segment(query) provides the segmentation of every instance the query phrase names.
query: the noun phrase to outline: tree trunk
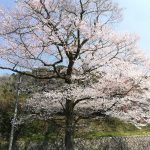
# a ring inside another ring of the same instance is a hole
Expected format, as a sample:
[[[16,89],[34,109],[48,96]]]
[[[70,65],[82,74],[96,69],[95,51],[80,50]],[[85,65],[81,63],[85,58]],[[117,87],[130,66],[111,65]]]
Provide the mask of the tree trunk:
[[[73,147],[73,142],[74,126],[74,117],[73,113],[74,109],[74,102],[72,100],[68,99],[66,99],[65,113],[66,121],[65,136],[65,146],[66,150],[71,150],[75,149]],[[69,62],[67,72],[66,80],[65,82],[69,84],[71,84],[72,83],[71,78],[72,73],[73,69],[74,61],[73,54],[71,53],[69,53]]]
[[[73,106],[73,102],[70,100],[66,100],[66,108],[65,112],[66,110],[65,114],[66,120],[65,135],[65,146],[66,150],[73,150],[73,141],[74,127],[73,129],[74,125],[73,127],[74,120],[73,111],[74,107]]]
[[[17,83],[17,87],[16,91],[17,89],[16,93],[16,97],[15,106],[14,115],[12,121],[11,131],[10,136],[9,146],[8,150],[12,150],[13,146],[13,142],[14,138],[15,127],[17,116],[18,109],[19,97],[20,94],[19,85],[21,81],[21,78],[19,74],[19,81]]]
[[[73,150],[73,133],[71,127],[66,127],[65,134],[65,144],[66,150]]]

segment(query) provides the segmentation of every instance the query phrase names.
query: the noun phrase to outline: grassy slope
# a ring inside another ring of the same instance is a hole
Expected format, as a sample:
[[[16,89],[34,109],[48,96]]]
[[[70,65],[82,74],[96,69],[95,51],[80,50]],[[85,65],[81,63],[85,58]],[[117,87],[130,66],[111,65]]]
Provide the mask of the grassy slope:
[[[146,135],[150,134],[150,126],[142,127],[144,128],[140,129],[136,128],[133,124],[129,123],[126,123],[118,119],[114,118],[104,118],[106,119],[99,120],[99,119],[91,121],[90,122],[88,128],[92,129],[90,131],[86,133],[86,129],[85,132],[84,137],[95,138],[93,137],[106,136],[125,136],[142,135]]]
[[[129,123],[126,123],[115,118],[107,118],[103,119],[92,119],[80,120],[79,125],[80,125],[76,130],[75,134],[75,138],[87,138],[91,139],[100,137],[105,136],[127,136],[146,135],[150,135],[150,126],[142,127],[144,128],[140,129],[137,128],[133,125]],[[62,128],[63,124],[63,122],[62,121],[58,122],[57,120],[57,123],[51,122],[47,123],[49,122],[45,121],[37,120],[27,125],[26,128],[25,134],[24,134],[19,138],[26,141],[35,140],[53,139],[62,138],[64,135],[64,128]]]

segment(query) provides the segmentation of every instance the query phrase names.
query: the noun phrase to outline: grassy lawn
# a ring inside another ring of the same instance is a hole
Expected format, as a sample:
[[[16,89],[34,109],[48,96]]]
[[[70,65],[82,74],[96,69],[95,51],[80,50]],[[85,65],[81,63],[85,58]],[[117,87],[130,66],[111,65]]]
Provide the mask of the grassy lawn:
[[[77,126],[74,137],[75,138],[93,139],[101,137],[124,136],[137,136],[150,135],[150,126],[146,126],[141,129],[136,128],[135,126],[130,123],[126,123],[115,118],[104,118],[102,119],[92,119],[80,120]],[[39,120],[34,120],[33,122],[27,123],[24,124],[19,127],[18,128],[16,134],[17,132],[17,141],[24,142],[33,141],[52,140],[58,139],[64,137],[64,121],[56,121],[58,122]],[[9,138],[0,138],[0,143],[8,142]]]
[[[96,119],[88,120],[84,120],[87,125],[87,126],[79,130],[78,131],[76,135],[77,137],[79,136],[85,138],[95,138],[105,136],[128,136],[145,135],[150,135],[150,126],[146,126],[139,129],[132,124],[130,123],[126,123],[118,119],[114,118],[104,118],[102,119]]]
[[[94,119],[80,120],[79,124],[80,126],[76,128],[75,134],[75,138],[83,138],[92,139],[100,137],[115,136],[125,136],[150,135],[150,126],[146,126],[141,129],[136,128],[135,126],[130,123],[126,123],[115,118],[107,118],[103,119]],[[38,120],[36,120],[31,123],[27,125],[24,125],[20,130],[20,134],[18,138],[18,140],[25,141],[32,141],[37,140],[35,141],[46,140],[53,140],[64,137],[64,128],[61,127],[62,124],[63,126],[63,122],[57,122],[56,124],[50,121],[50,122]]]

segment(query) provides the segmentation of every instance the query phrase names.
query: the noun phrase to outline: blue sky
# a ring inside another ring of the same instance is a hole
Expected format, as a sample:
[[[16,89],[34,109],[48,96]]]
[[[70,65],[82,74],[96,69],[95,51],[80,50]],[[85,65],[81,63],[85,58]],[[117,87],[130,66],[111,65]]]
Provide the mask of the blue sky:
[[[9,7],[9,8],[13,6],[14,2],[14,0],[0,0],[0,5],[3,6]]]
[[[127,31],[135,33],[137,33],[141,38],[139,43],[142,49],[149,55],[150,55],[150,0],[116,0],[120,5],[120,6],[124,8],[123,17],[124,15],[123,20],[121,23],[117,24],[117,28],[118,30],[127,32]],[[13,7],[13,1],[15,0],[0,0],[0,5],[8,8]],[[1,69],[0,71],[1,73]]]
[[[141,37],[140,41],[140,45],[142,49],[144,49],[145,52],[150,55],[150,0],[118,0],[119,4],[124,8],[124,17],[122,23],[118,25],[119,30],[123,31],[127,31],[131,32],[136,33]]]

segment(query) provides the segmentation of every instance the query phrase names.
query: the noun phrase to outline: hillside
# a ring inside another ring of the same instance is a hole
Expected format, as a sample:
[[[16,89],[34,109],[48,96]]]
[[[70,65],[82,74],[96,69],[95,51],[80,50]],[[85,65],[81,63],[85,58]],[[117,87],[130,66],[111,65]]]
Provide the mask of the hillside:
[[[117,136],[138,135],[149,135],[150,133],[150,126],[143,127],[142,129],[138,129],[133,125],[129,123],[124,122],[114,118],[110,118],[107,116],[103,117],[98,117],[94,118],[80,119],[76,126],[76,130],[75,135],[76,138],[80,137],[85,138],[94,138],[102,136]],[[54,117],[56,118],[50,118],[46,120],[35,118],[35,117],[25,121],[23,124],[17,126],[16,131],[15,140],[38,140],[42,140],[46,138],[49,139],[53,139],[64,136],[64,117],[58,115]],[[10,123],[13,113],[15,97],[15,92],[14,85],[15,77],[14,75],[12,76],[8,76],[0,77],[0,133],[1,141],[8,141],[10,132]],[[20,97],[19,113],[19,117],[25,115],[29,115],[29,112],[24,108],[22,104],[27,100],[25,99],[33,93],[38,91],[46,90],[46,84],[50,82],[48,80],[44,82],[40,81],[36,81],[36,83],[35,84],[35,79],[24,77],[23,77],[21,86],[22,90]]]

